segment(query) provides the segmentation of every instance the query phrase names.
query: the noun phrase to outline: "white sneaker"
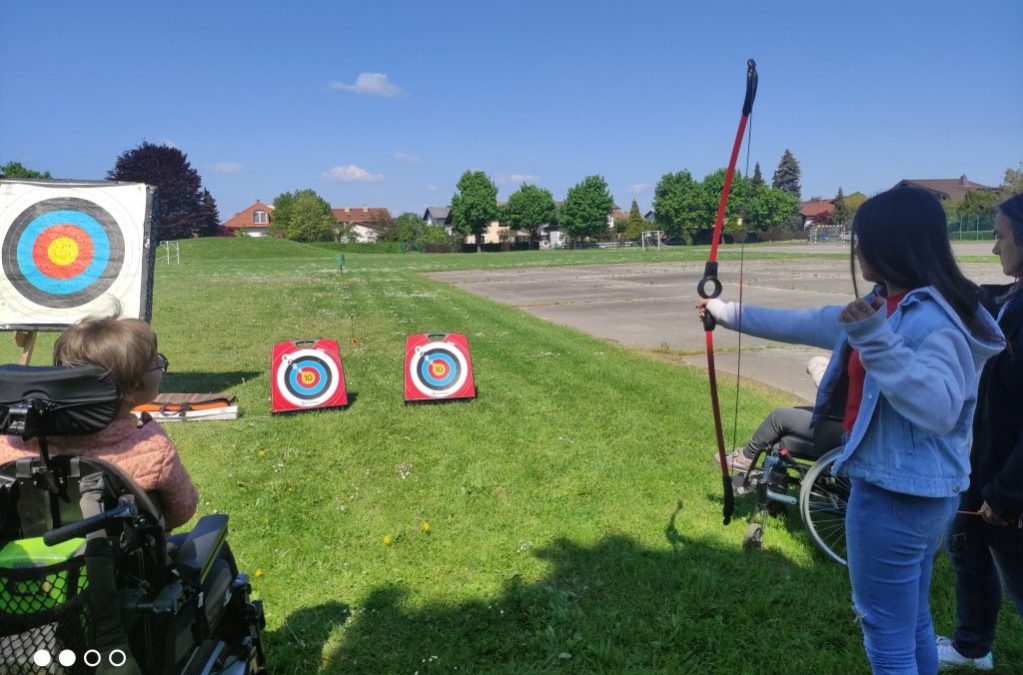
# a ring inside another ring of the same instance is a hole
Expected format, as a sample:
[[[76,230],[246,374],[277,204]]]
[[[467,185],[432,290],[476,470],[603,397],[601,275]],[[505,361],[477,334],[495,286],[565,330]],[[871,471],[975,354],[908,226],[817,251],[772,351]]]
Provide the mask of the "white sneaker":
[[[988,671],[993,670],[993,653],[989,651],[985,656],[976,658],[965,657],[957,651],[951,639],[943,636],[937,636],[937,645],[939,670],[946,670],[959,667],[971,667],[975,670],[982,671]]]

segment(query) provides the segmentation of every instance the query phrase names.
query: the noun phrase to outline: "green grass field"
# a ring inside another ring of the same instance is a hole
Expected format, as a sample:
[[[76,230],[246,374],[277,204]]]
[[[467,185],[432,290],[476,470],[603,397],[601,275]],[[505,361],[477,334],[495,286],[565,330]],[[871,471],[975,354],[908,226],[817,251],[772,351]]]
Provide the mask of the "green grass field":
[[[268,650],[273,674],[483,672],[868,673],[858,626],[853,622],[846,571],[816,554],[796,515],[770,521],[762,551],[742,551],[743,519],[721,527],[720,476],[711,459],[713,435],[705,373],[650,358],[423,278],[418,272],[479,267],[702,260],[706,249],[536,252],[464,255],[345,255],[346,270],[338,272],[331,248],[265,240],[222,239],[181,242],[181,265],[157,264],[153,322],[171,364],[164,391],[232,391],[244,411],[239,421],[166,426],[200,490],[200,513],[227,512],[231,517],[231,545],[266,606]],[[339,339],[352,403],[349,409],[276,417],[269,413],[269,353],[276,341],[314,337]],[[407,333],[464,331],[469,337],[479,393],[476,401],[416,407],[402,404],[402,358]],[[995,650],[1000,673],[1023,671],[1023,629],[1006,604]],[[744,439],[772,407],[789,402],[758,389],[742,394],[738,434]],[[951,573],[943,557],[935,572],[934,609],[939,632],[953,628]],[[53,335],[42,336],[34,363],[46,362]],[[16,358],[12,340],[0,342],[3,362]],[[753,503],[740,499],[737,516],[746,515]]]

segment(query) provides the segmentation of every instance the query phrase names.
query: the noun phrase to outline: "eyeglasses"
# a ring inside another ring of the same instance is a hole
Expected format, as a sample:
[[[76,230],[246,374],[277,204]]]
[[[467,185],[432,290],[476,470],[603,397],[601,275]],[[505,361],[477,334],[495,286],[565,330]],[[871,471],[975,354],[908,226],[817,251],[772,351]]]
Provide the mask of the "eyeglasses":
[[[161,353],[157,353],[154,365],[150,368],[148,372],[151,372],[159,370],[162,374],[166,374],[169,367],[169,360]]]

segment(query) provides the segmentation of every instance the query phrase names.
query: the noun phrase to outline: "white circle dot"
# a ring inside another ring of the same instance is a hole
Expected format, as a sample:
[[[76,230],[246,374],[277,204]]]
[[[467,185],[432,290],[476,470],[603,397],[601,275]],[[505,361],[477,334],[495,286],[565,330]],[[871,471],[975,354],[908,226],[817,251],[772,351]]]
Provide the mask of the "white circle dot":
[[[125,652],[119,649],[113,649],[108,656],[109,663],[113,666],[118,667],[123,666],[126,661],[126,656]],[[117,662],[115,661],[115,655],[117,655]]]
[[[74,665],[77,659],[76,653],[68,649],[65,649],[60,652],[58,656],[58,662],[63,666],[69,666]]]
[[[102,656],[98,650],[90,649],[83,654],[83,661],[87,666],[92,667],[98,666],[102,660]]]
[[[36,651],[33,655],[33,662],[36,666],[43,667],[49,666],[52,661],[52,657],[49,651],[44,649]]]

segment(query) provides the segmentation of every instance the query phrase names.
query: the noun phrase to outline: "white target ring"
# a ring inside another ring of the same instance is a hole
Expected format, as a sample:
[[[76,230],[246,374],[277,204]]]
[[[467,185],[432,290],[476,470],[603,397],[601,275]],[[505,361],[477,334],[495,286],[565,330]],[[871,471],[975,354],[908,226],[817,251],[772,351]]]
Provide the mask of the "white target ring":
[[[458,392],[464,385],[468,377],[469,367],[465,356],[460,349],[448,342],[436,341],[416,347],[409,364],[409,376],[416,389],[425,395],[435,398],[446,398]]]
[[[329,356],[319,349],[300,349],[283,356],[275,374],[278,391],[285,400],[294,405],[302,407],[316,407],[334,397],[342,383],[342,377],[337,365]]]

